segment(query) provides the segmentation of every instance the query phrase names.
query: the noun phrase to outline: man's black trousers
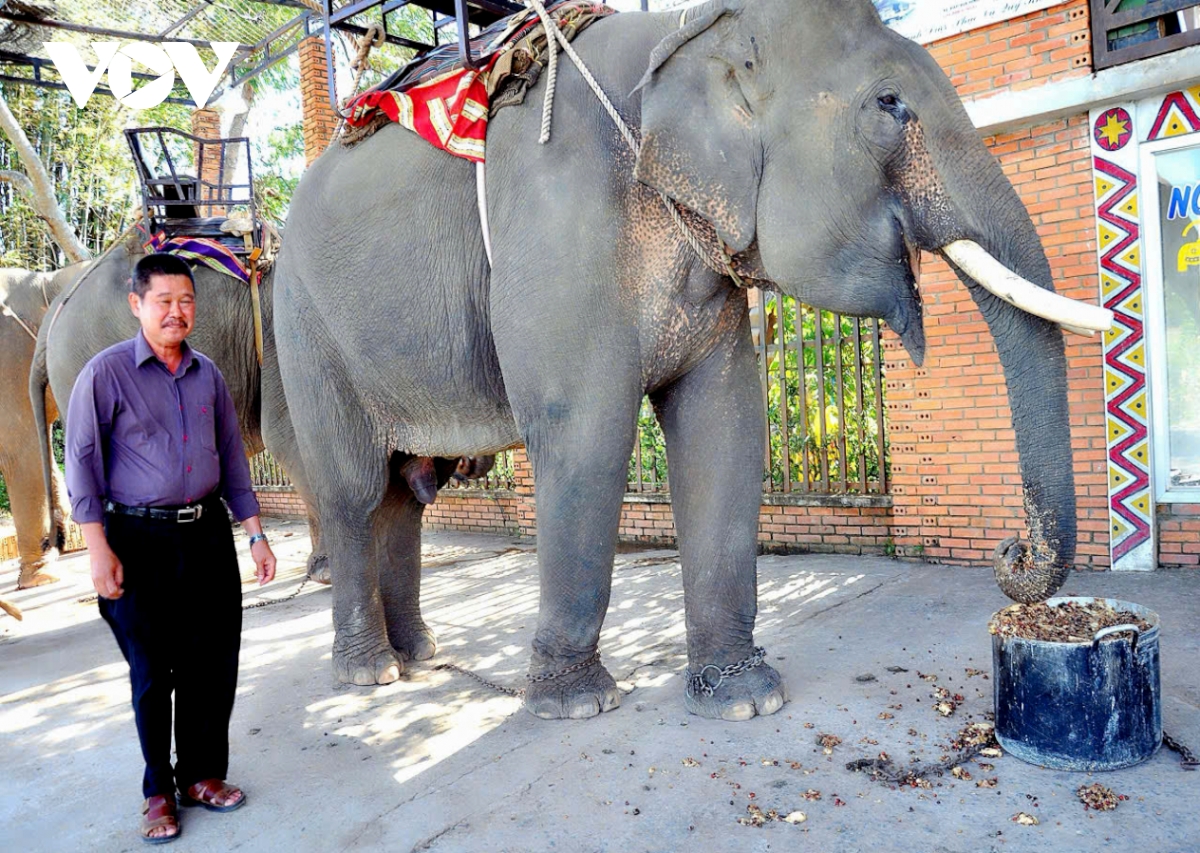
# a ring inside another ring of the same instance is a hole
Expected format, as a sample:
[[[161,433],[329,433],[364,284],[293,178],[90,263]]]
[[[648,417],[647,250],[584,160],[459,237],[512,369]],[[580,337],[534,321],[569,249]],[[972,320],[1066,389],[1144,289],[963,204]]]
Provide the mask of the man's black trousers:
[[[111,628],[130,667],[133,709],[145,764],[143,796],[170,795],[204,779],[226,779],[228,762],[228,727],[236,690],[241,628],[241,596],[239,572],[230,522],[220,501],[207,502],[201,519],[189,524],[110,514],[105,518],[106,539],[124,567],[123,595],[117,600],[99,599],[100,613]],[[171,769],[172,691],[175,695],[174,727],[177,762]]]

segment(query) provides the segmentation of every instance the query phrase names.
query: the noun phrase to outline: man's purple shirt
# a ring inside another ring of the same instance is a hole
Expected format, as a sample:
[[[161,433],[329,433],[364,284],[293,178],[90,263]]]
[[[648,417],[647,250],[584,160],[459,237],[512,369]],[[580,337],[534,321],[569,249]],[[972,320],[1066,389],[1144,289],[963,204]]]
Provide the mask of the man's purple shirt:
[[[155,355],[140,331],[136,337],[110,347],[91,359],[77,378],[67,411],[66,478],[74,518],[77,523],[102,522],[105,499],[131,506],[179,506],[196,502],[217,491],[238,521],[259,514],[233,402],[222,375],[212,361],[183,342],[181,363],[173,375]]]

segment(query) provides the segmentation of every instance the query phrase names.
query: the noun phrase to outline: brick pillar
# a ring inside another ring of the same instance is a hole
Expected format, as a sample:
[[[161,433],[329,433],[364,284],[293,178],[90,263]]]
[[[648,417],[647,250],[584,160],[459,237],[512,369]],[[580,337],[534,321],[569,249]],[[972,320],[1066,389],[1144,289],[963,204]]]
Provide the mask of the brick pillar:
[[[920,510],[923,504],[918,444],[925,444],[925,453],[931,452],[932,436],[919,433],[913,405],[915,396],[913,388],[916,381],[929,375],[928,368],[916,368],[897,335],[885,326],[882,338],[886,409],[891,476],[889,490],[893,500],[891,536],[896,556],[921,556],[925,549],[922,539]]]
[[[303,127],[306,165],[311,164],[326,148],[337,126],[338,117],[329,104],[328,81],[324,41],[320,36],[310,36],[300,42],[299,55],[302,101]]]
[[[536,536],[536,504],[534,490],[534,476],[531,463],[523,446],[513,449],[514,483],[514,490],[517,496],[518,524],[521,535]]]
[[[201,169],[199,196],[200,200],[215,199],[217,195],[213,185],[219,184],[221,180],[220,164],[221,156],[221,146],[196,144],[193,152],[197,169]],[[221,135],[219,110],[210,107],[193,110],[191,117],[191,131],[193,135],[207,139],[219,139]],[[197,209],[198,215],[202,217],[224,216],[225,208],[204,206]]]

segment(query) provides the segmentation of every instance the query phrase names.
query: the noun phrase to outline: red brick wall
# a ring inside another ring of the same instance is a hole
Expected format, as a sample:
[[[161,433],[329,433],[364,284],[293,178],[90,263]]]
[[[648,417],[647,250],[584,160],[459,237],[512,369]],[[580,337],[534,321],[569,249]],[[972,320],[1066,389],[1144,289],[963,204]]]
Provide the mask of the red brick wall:
[[[221,160],[221,146],[195,143],[194,148],[195,163],[199,166],[203,160],[203,172],[199,176],[203,182],[210,184],[219,184],[221,180],[220,164]],[[193,135],[206,139],[221,139],[220,113],[214,108],[195,109],[191,115],[191,131]],[[198,210],[201,217],[212,217],[224,215],[225,211],[223,207],[203,207]],[[214,199],[218,196],[213,187],[201,184],[200,199]]]
[[[302,40],[298,49],[300,70],[304,142],[306,166],[310,164],[325,150],[337,126],[338,118],[330,105],[328,89],[328,77],[323,39],[319,36],[311,36]]]
[[[1025,531],[1017,453],[1003,374],[990,333],[969,293],[942,261],[926,255],[920,282],[926,313],[927,352],[924,368],[914,368],[895,336],[888,335],[886,358],[896,544],[904,553],[952,563],[985,563],[1001,538]],[[1030,212],[1047,253],[1058,292],[1095,303],[1098,291],[1087,118],[1081,116],[985,140]],[[1079,515],[1077,565],[1100,569],[1109,565],[1101,338],[1066,337],[1072,437]]]
[[[893,551],[890,537],[891,507],[888,498],[832,499],[824,506],[819,498],[801,497],[793,499],[804,505],[794,505],[787,497],[778,497],[761,507],[758,540],[766,551],[867,554],[889,554]],[[436,502],[425,509],[424,529],[437,531],[454,530],[470,532],[536,536],[536,508],[531,494],[523,491],[448,488],[441,491]],[[629,495],[623,506],[618,535],[622,541],[672,545],[676,538],[671,507],[665,495]],[[257,492],[264,514],[303,518],[305,505],[294,493],[278,490]]]
[[[423,519],[424,530],[454,530],[521,535],[523,501],[516,493],[509,491],[492,492],[480,489],[445,489],[440,492],[436,502],[426,508]]]
[[[1200,567],[1200,504],[1158,504],[1157,510],[1159,553],[1159,565],[1166,567]]]
[[[259,487],[255,492],[263,515],[274,517],[287,517],[306,518],[306,507],[304,502],[296,492],[290,487]]]
[[[1072,0],[1066,3],[951,37],[928,45],[929,51],[947,73],[963,98],[991,95],[1003,91],[1033,88],[1049,81],[1089,74],[1091,65],[1089,0]]]

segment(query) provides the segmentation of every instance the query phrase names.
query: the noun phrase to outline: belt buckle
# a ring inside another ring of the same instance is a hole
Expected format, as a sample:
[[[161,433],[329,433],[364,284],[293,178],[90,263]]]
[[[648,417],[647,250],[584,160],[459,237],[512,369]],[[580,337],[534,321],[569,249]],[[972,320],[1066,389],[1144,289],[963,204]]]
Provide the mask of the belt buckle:
[[[177,512],[177,523],[190,523],[199,519],[202,514],[202,507],[199,505],[182,509]]]

